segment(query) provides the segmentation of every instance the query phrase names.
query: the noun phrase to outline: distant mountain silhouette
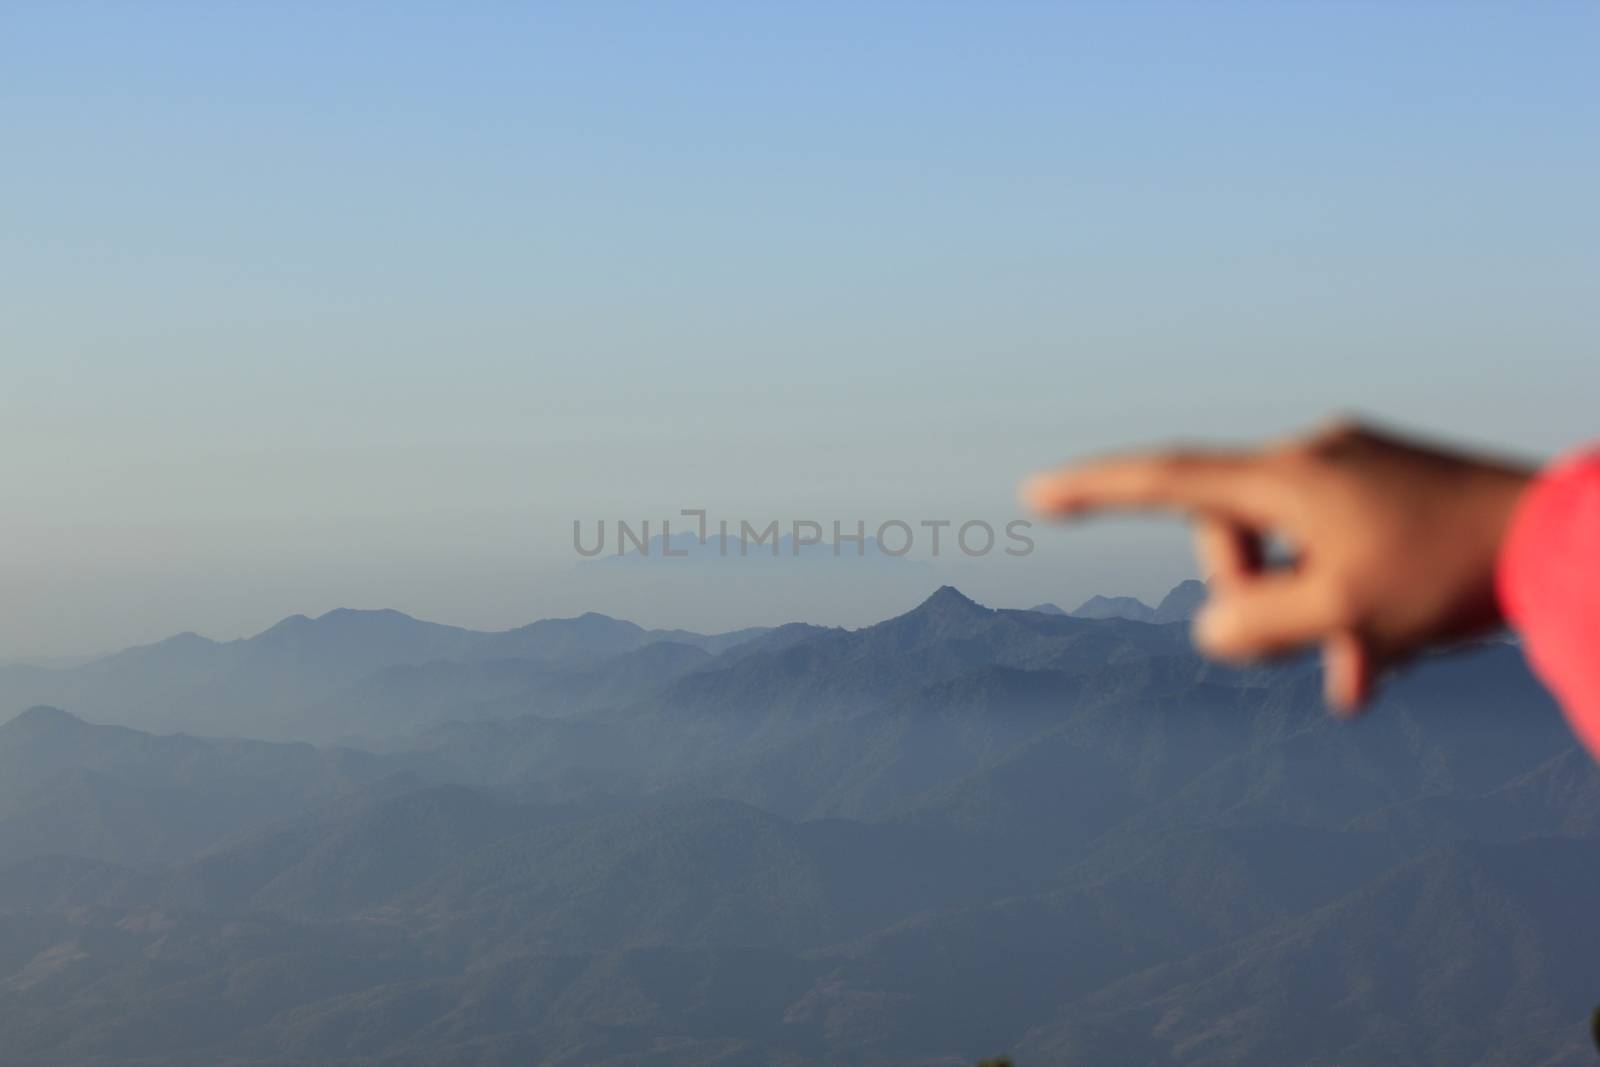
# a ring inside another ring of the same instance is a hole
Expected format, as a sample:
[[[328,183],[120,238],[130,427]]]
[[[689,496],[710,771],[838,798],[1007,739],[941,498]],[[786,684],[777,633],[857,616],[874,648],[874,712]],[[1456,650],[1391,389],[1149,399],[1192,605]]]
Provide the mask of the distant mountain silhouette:
[[[150,729],[239,734],[277,739],[305,737],[327,740],[366,730],[371,724],[351,714],[326,716],[326,707],[353,687],[383,686],[377,676],[397,668],[523,661],[521,669],[531,674],[562,674],[599,669],[602,662],[665,640],[716,654],[766,633],[761,627],[708,636],[684,630],[650,630],[593,612],[571,619],[545,619],[505,632],[480,632],[418,620],[397,611],[337,609],[314,619],[295,614],[251,638],[219,643],[190,633],[120,652],[68,670],[0,669],[0,709],[9,701],[18,711],[31,704],[57,704],[99,720]],[[488,684],[486,697],[464,687],[449,702],[454,712],[466,701],[506,696],[504,685]]]
[[[1124,596],[1110,597],[1095,595],[1082,603],[1070,613],[1073,617],[1094,619],[1120,618],[1140,622],[1154,622],[1155,610],[1136,598]]]
[[[1171,590],[1154,610],[1151,620],[1156,623],[1172,623],[1192,620],[1206,599],[1207,589],[1206,584],[1198,580],[1191,579],[1183,582]]]
[[[724,638],[643,629],[595,614],[486,636],[379,612],[292,619],[245,643],[185,636],[55,675],[107,700],[119,684],[133,702],[211,693],[229,730],[263,715],[278,729],[362,736],[371,750],[149,733],[35,706],[0,728],[0,1061],[53,1065],[571,1063],[617,1067],[751,1063],[794,1067],[970,1064],[1004,1049],[1024,1064],[1497,1065],[1586,1063],[1586,1020],[1600,940],[1589,897],[1600,876],[1600,776],[1512,645],[1490,642],[1416,663],[1354,724],[1328,717],[1312,657],[1242,671],[1203,663],[1181,624],[1205,590],[1188,582],[1162,601],[1171,623],[988,608],[946,586],[896,617],[854,631],[797,624]],[[240,685],[266,685],[270,701],[239,700]]]
[[[1134,597],[1096,595],[1083,602],[1070,613],[1073,617],[1092,619],[1120,618],[1133,621],[1160,624],[1190,621],[1206,598],[1206,585],[1202,582],[1190,579],[1181,583],[1168,592],[1157,607],[1153,608]]]

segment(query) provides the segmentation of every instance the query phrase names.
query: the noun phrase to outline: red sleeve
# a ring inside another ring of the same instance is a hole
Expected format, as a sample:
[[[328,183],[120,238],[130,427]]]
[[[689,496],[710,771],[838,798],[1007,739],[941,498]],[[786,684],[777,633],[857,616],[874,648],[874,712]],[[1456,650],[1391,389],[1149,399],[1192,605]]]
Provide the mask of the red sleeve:
[[[1600,759],[1600,450],[1563,460],[1540,476],[1520,501],[1498,560],[1497,586],[1502,613],[1523,638],[1524,649],[1536,672],[1559,699],[1574,729],[1593,755]]]

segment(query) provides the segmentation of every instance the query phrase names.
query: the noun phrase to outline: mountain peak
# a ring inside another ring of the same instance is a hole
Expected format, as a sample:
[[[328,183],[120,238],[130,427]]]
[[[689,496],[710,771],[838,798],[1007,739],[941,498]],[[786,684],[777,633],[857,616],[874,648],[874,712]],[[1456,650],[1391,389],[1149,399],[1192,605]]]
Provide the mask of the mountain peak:
[[[198,634],[193,631],[183,631],[163,640],[158,644],[170,648],[187,646],[192,647],[208,647],[216,645],[216,641]]]
[[[313,620],[303,614],[296,613],[282,619],[265,630],[257,634],[254,639],[266,639],[270,640],[279,639],[295,633],[301,632],[307,627],[311,625]]]
[[[1070,613],[1073,617],[1088,619],[1110,619],[1117,618],[1140,622],[1151,622],[1156,611],[1135,597],[1095,595],[1086,600]]]
[[[628,620],[618,618],[594,611],[589,611],[576,616],[544,618],[535,621],[508,633],[522,633],[544,631],[597,631],[642,632],[643,628]]]
[[[931,625],[942,630],[953,624],[958,626],[970,621],[981,620],[993,614],[991,610],[979,604],[963,594],[953,586],[942,585],[917,606],[901,615],[877,624],[872,628],[883,627],[902,629],[908,625],[919,628]]]
[[[6,723],[0,729],[15,733],[37,734],[87,725],[85,721],[59,708],[46,705],[36,705],[25,710]]]
[[[393,609],[359,609],[340,607],[331,610],[318,617],[315,622],[332,622],[351,621],[361,619],[387,619],[415,621],[412,617]]]
[[[943,585],[907,614],[912,617],[946,619],[972,619],[984,617],[992,614],[989,609],[971,599],[952,586]]]
[[[931,608],[986,611],[986,609],[951,585],[942,585],[923,602],[919,609]]]
[[[1206,599],[1208,588],[1204,582],[1194,579],[1188,579],[1173,587],[1154,609],[1136,597],[1095,595],[1086,600],[1070,613],[1073,617],[1089,619],[1120,619],[1159,624],[1189,621],[1197,614]]]
[[[1202,606],[1208,595],[1208,588],[1204,582],[1194,579],[1182,581],[1168,593],[1154,611],[1153,621],[1159,623],[1179,622],[1192,620]]]

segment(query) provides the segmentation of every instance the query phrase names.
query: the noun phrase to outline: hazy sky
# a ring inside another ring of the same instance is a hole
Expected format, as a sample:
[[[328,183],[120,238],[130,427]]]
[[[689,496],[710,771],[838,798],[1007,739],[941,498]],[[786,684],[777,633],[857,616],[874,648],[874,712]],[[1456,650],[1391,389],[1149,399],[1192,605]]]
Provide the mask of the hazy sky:
[[[573,563],[571,521],[672,516],[687,506],[738,519],[1011,518],[1017,478],[1062,456],[1152,438],[1256,437],[1350,409],[1541,456],[1600,433],[1600,5],[1429,4],[543,4],[9,4],[0,21],[0,660],[114,647],[186,629],[238,637],[290,613],[375,605],[485,628],[594,608],[652,623],[718,627],[805,613],[817,621],[863,623],[911,594],[873,592],[836,570],[779,597],[721,579],[601,580]],[[1125,591],[1153,597],[1191,568],[1177,528],[1122,524],[1044,534],[1027,561],[983,559],[960,573],[962,587],[997,605]]]

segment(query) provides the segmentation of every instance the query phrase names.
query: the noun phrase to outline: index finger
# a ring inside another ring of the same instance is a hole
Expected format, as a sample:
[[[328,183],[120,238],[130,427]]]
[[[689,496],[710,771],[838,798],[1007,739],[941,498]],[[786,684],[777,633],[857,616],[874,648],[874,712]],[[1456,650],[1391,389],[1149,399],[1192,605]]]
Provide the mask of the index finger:
[[[1046,514],[1064,516],[1103,510],[1166,510],[1218,514],[1261,521],[1267,517],[1270,482],[1257,455],[1249,452],[1182,449],[1139,453],[1091,461],[1034,476],[1022,488],[1023,499],[1032,509]]]

